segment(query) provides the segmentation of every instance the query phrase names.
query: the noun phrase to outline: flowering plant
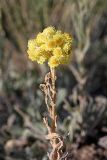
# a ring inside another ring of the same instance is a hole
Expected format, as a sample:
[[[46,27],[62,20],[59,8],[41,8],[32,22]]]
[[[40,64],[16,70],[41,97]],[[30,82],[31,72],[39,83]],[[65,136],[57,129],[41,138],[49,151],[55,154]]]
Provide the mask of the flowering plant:
[[[47,61],[50,68],[50,72],[46,74],[44,84],[40,84],[40,87],[41,89],[44,93],[45,97],[45,101],[49,115],[50,118],[46,117],[43,118],[44,123],[47,128],[48,132],[47,136],[46,134],[46,139],[50,140],[51,146],[52,146],[52,150],[48,157],[49,157],[50,160],[59,160],[63,158],[65,160],[67,160],[68,154],[67,152],[66,154],[66,145],[65,145],[63,137],[58,133],[57,119],[56,108],[56,93],[55,82],[56,80],[55,67],[57,67],[61,64],[65,64],[69,62],[71,55],[72,41],[72,37],[67,33],[63,33],[59,30],[57,30],[53,27],[49,27],[45,29],[44,28],[43,32],[38,34],[36,38],[28,41],[28,52],[27,50],[30,59],[33,61],[37,61],[38,63],[42,64]]]

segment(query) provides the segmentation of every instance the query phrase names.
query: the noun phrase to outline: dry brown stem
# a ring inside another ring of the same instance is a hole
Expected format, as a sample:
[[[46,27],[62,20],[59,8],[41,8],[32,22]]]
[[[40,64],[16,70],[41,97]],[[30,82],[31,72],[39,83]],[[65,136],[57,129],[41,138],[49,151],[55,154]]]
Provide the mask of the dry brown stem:
[[[64,159],[62,160],[67,160],[67,155],[68,155],[67,153],[64,157],[65,147],[66,149],[64,142],[63,137],[58,134],[57,129],[57,122],[56,105],[56,89],[55,85],[56,79],[55,69],[51,68],[49,73],[46,74],[44,84],[41,84],[40,87],[43,92],[44,92],[45,96],[45,101],[49,115],[51,122],[49,123],[48,117],[44,117],[43,120],[46,127],[48,131],[48,135],[46,135],[46,140],[47,138],[50,142],[52,147],[52,150],[50,154],[48,155],[49,159],[50,160],[59,160]]]

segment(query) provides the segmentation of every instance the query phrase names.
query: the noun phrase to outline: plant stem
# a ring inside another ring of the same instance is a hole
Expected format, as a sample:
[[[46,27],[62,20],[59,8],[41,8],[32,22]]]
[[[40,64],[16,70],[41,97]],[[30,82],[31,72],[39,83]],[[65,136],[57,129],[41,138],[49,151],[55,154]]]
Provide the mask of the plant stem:
[[[49,121],[48,117],[44,117],[43,120],[46,127],[47,127],[48,133],[46,137],[50,142],[52,147],[52,150],[50,154],[49,155],[49,160],[60,160],[60,159],[63,155],[63,148],[67,148],[66,147],[63,140],[62,136],[60,136],[57,132],[57,122],[56,105],[56,86],[55,88],[56,76],[55,70],[54,68],[50,68],[50,72],[46,74],[45,79],[45,83],[40,85],[42,91],[44,92],[45,96],[45,101],[49,115],[50,119],[50,124]]]
[[[51,127],[53,133],[57,132],[56,131],[57,126],[56,119],[57,118],[56,111],[56,86],[55,88],[56,76],[55,69],[51,68],[50,69],[51,76],[52,86],[52,103],[51,101],[52,105],[51,103],[52,110],[52,114],[51,119],[52,117],[52,127],[51,125],[52,129]]]

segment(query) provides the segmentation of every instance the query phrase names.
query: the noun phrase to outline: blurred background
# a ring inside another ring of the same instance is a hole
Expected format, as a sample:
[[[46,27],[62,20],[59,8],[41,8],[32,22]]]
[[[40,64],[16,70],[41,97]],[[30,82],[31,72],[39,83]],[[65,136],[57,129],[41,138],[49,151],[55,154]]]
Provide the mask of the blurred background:
[[[63,136],[67,145],[67,151],[72,154],[71,160],[107,160],[107,1],[105,0],[24,0],[1,0],[0,3],[0,160],[47,160],[47,148],[51,148],[43,136],[46,134],[46,129],[42,122],[42,119],[47,113],[43,95],[39,88],[39,84],[43,82],[44,76],[48,71],[50,69],[45,65],[39,65],[36,63],[29,60],[26,52],[28,39],[34,38],[38,32],[42,31],[46,26],[53,26],[64,31],[68,32],[73,35],[74,39],[73,46],[73,57],[70,64],[66,66],[62,66],[57,69],[57,98],[57,107],[59,131]]]

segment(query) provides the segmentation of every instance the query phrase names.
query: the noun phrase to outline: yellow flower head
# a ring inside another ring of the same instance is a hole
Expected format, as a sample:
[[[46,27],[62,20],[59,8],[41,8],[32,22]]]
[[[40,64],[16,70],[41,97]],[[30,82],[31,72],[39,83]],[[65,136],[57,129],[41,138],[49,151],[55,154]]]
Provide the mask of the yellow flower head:
[[[36,61],[41,64],[42,64],[47,61],[49,66],[52,68],[54,68],[60,65],[61,64],[65,64],[69,62],[71,54],[72,44],[72,38],[68,33],[64,33],[59,30],[58,31],[53,27],[47,27],[47,28],[43,30],[44,31],[40,33],[35,37],[37,38],[28,41],[28,48],[27,52],[29,57],[32,61]]]

